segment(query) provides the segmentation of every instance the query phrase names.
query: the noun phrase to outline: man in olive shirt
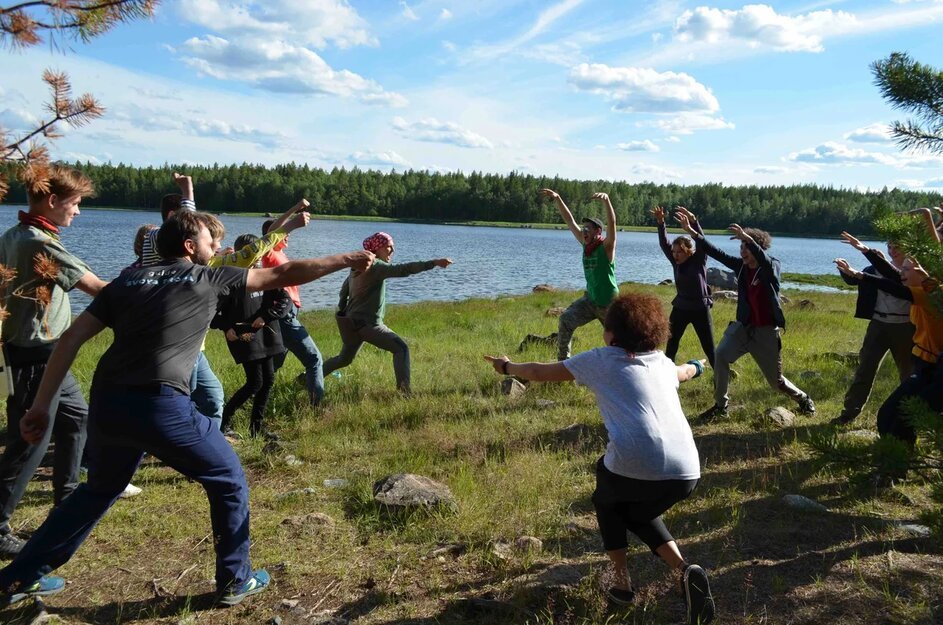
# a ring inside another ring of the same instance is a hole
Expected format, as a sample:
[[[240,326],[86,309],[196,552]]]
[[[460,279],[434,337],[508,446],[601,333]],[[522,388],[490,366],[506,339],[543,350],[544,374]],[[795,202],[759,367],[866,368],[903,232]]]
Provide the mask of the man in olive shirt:
[[[59,237],[60,228],[68,227],[79,213],[79,205],[83,197],[94,193],[91,180],[74,170],[54,165],[49,173],[48,188],[42,191],[37,184],[27,184],[29,211],[18,213],[18,223],[0,236],[0,263],[17,272],[6,289],[4,308],[8,316],[2,322],[2,337],[7,365],[11,366],[14,385],[12,397],[7,398],[7,441],[0,463],[0,557],[14,557],[25,543],[11,532],[10,519],[47,450],[51,438],[56,443],[53,476],[54,504],[58,504],[76,488],[79,482],[79,465],[85,441],[88,408],[76,381],[68,370],[50,404],[51,423],[42,438],[30,445],[21,437],[19,423],[33,399],[53,348],[72,321],[68,291],[77,288],[93,296],[105,285],[85,263],[65,250]]]
[[[558,329],[558,360],[569,359],[573,333],[576,329],[596,319],[602,323],[608,306],[619,293],[614,273],[614,262],[616,242],[616,218],[614,209],[606,193],[593,193],[592,199],[604,203],[607,211],[606,237],[602,237],[602,224],[597,218],[588,217],[583,219],[582,227],[578,226],[570,211],[559,194],[550,189],[541,189],[540,194],[554,200],[561,216],[571,232],[583,248],[582,260],[586,282],[586,294],[572,303],[560,317]]]
[[[0,571],[0,595],[9,603],[62,591],[64,579],[46,574],[68,562],[131,479],[145,451],[202,485],[209,500],[216,561],[216,581],[220,604],[233,605],[266,589],[271,579],[263,569],[252,571],[249,559],[249,490],[239,459],[219,430],[191,403],[189,379],[202,342],[221,299],[247,291],[261,291],[310,281],[346,267],[364,270],[373,262],[373,254],[364,251],[288,263],[272,270],[205,266],[216,250],[203,214],[181,210],[161,226],[157,249],[166,260],[158,265],[127,270],[104,289],[63,335],[49,361],[33,403],[20,423],[21,434],[30,443],[41,439],[50,425],[50,407],[58,388],[82,345],[107,327],[112,327],[115,339],[98,363],[90,392],[88,455],[89,478],[52,512],[11,564]]]

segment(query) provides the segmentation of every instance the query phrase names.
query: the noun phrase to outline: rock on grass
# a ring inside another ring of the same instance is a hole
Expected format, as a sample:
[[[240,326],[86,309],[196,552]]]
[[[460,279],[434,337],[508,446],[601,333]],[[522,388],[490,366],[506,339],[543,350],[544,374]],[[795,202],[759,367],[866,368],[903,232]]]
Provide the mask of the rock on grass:
[[[377,481],[373,487],[374,500],[388,508],[399,509],[442,507],[454,508],[456,503],[448,486],[421,475],[400,473],[392,475]]]

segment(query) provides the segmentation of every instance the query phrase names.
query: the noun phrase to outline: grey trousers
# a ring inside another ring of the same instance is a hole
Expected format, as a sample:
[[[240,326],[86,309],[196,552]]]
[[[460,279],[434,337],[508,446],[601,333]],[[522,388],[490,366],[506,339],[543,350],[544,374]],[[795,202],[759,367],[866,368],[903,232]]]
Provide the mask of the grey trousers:
[[[43,459],[51,440],[55,443],[53,474],[54,503],[57,505],[78,487],[80,463],[87,435],[88,408],[77,381],[68,371],[58,393],[50,406],[50,422],[41,441],[36,444],[29,444],[20,437],[19,422],[32,404],[46,365],[41,363],[13,368],[14,394],[7,399],[7,425],[6,446],[0,461],[0,534],[10,532],[9,522],[29,483]]]
[[[859,363],[850,386],[845,395],[841,419],[852,420],[860,414],[868,400],[877,373],[888,351],[890,352],[896,364],[901,384],[909,377],[913,369],[911,354],[913,346],[913,336],[915,329],[913,323],[888,323],[872,319],[868,325],[859,354]]]
[[[573,333],[576,329],[597,319],[602,323],[606,315],[607,307],[600,307],[592,303],[588,297],[584,295],[569,306],[559,318],[557,342],[558,340],[558,360],[564,360],[570,357]]]
[[[340,353],[324,362],[323,373],[325,377],[336,370],[348,366],[354,359],[364,342],[369,343],[393,354],[393,365],[397,388],[404,391],[410,391],[410,361],[409,348],[405,341],[385,325],[369,325],[341,316],[335,316],[343,345]]]
[[[747,353],[751,355],[771,387],[788,396],[796,402],[800,402],[807,398],[806,394],[783,376],[782,367],[780,329],[773,326],[746,326],[737,321],[732,321],[728,326],[715,352],[714,385],[715,404],[720,407],[726,407],[729,401],[728,390],[731,364]]]

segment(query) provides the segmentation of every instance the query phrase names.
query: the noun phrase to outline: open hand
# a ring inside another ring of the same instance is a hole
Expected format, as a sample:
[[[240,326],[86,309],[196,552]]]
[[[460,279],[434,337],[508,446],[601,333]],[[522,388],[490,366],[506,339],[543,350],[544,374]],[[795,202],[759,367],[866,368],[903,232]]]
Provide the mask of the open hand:
[[[866,246],[858,239],[846,231],[840,232],[844,243],[851,245],[853,248],[861,252],[866,252],[869,248]]]
[[[607,193],[598,192],[592,194],[591,199],[597,201],[605,202],[607,203],[611,201]]]
[[[30,444],[37,444],[42,440],[47,428],[49,424],[49,415],[48,410],[42,410],[31,407],[21,419],[19,424],[20,434],[25,441]]]
[[[232,329],[228,329],[225,333],[226,340],[230,342],[234,342],[234,341],[238,340],[238,336],[234,330]]]
[[[497,373],[505,374],[507,363],[511,362],[506,356],[496,357],[485,355],[484,359],[490,362],[494,368]]]
[[[561,196],[553,190],[544,188],[538,191],[539,195],[556,200],[560,200]]]
[[[675,208],[676,213],[680,213],[685,215],[691,223],[697,221],[696,217],[690,210],[683,206],[678,205]]]
[[[656,223],[661,224],[665,223],[665,209],[661,206],[656,206],[649,212],[655,217]]]
[[[750,238],[746,233],[742,227],[735,223],[728,225],[728,230],[734,235],[730,238],[745,241]]]
[[[842,258],[838,258],[833,261],[841,273],[846,275],[850,277],[856,277],[858,272],[852,267],[850,265],[846,259]]]
[[[690,222],[689,218],[686,214],[678,212],[674,217],[683,230],[684,230],[690,234],[693,235],[697,234]]]

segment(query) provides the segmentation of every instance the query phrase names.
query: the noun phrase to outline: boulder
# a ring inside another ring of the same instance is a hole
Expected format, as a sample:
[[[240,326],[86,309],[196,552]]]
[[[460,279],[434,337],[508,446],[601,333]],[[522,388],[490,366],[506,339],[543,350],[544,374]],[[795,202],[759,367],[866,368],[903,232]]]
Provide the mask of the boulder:
[[[815,306],[814,302],[808,299],[802,299],[797,302],[797,308],[804,310],[814,310]]]
[[[283,520],[281,524],[290,528],[318,532],[331,530],[335,527],[335,523],[334,519],[325,513],[317,512],[314,512],[304,515],[289,517]]]
[[[777,406],[766,411],[765,415],[764,415],[767,420],[781,427],[788,427],[793,425],[795,421],[795,414],[783,407]]]
[[[501,385],[501,392],[505,395],[512,399],[516,399],[522,396],[526,391],[526,386],[516,379],[512,377],[509,377],[502,380]]]
[[[671,279],[665,279],[658,283],[660,285],[669,285],[673,284],[673,280]]]
[[[548,292],[555,292],[556,289],[552,286],[548,284],[537,284],[533,289],[533,293]]]
[[[527,334],[520,344],[518,351],[523,351],[529,345],[546,345],[554,347],[557,345],[557,333],[552,333],[549,335],[543,336],[532,334]]]
[[[426,508],[443,506],[448,507],[454,507],[456,503],[448,486],[421,475],[401,473],[392,475],[377,481],[373,487],[374,500],[387,507],[395,509]]]
[[[738,292],[731,290],[717,290],[712,293],[712,297],[714,301],[738,301]]]
[[[727,290],[733,290],[737,288],[736,275],[731,271],[725,270],[715,267],[709,267],[707,270],[707,283],[711,286]]]
[[[792,509],[804,512],[828,512],[827,507],[816,501],[801,495],[795,494],[788,494],[783,497],[783,503],[788,507]]]
[[[559,317],[567,310],[563,307],[551,307],[545,311],[545,316],[550,317]]]

